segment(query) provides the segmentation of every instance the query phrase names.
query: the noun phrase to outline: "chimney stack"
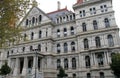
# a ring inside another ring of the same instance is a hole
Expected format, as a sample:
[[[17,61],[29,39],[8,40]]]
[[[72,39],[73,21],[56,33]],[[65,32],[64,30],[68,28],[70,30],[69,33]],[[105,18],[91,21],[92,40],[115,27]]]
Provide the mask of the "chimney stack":
[[[61,5],[60,1],[57,2],[58,6],[58,10],[60,10],[61,6]]]

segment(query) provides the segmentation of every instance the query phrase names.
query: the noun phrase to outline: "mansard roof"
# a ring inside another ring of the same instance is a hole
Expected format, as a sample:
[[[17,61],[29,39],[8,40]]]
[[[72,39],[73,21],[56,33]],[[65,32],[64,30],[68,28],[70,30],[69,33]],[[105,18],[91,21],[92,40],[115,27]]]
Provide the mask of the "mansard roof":
[[[55,18],[61,16],[62,16],[73,13],[73,12],[68,10],[66,6],[65,8],[54,11],[47,13],[48,16],[54,21],[55,21]]]

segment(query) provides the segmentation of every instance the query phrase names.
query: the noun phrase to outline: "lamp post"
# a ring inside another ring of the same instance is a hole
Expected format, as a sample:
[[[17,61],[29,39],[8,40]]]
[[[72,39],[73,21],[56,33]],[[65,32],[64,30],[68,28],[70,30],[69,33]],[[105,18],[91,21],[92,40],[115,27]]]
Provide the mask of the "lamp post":
[[[35,49],[35,78],[37,78],[36,74],[37,72],[37,50],[39,49]]]

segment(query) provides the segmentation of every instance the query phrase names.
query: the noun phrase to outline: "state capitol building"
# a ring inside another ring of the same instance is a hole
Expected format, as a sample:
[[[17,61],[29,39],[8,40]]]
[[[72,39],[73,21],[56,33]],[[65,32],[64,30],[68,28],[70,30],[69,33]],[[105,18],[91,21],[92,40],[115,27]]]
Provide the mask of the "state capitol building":
[[[31,75],[33,75],[37,72],[37,78],[56,78],[60,67],[63,67],[69,78],[113,78],[114,75],[110,69],[111,58],[112,54],[119,53],[120,51],[120,46],[119,29],[117,25],[115,20],[113,7],[112,4],[112,0],[76,0],[76,3],[72,6],[74,11],[73,12],[67,9],[67,7],[61,9],[60,6],[60,2],[58,2],[58,9],[55,11],[48,13],[43,12],[37,5],[32,6],[32,7],[24,17],[20,23],[19,25],[24,29],[21,33],[23,37],[20,41],[19,43],[11,45],[7,49],[3,49],[2,48],[0,57],[1,61],[0,60],[0,64],[1,66],[4,61],[4,60],[8,60],[8,64],[11,68],[12,70],[10,74],[14,77],[11,78],[35,78]],[[27,77],[30,76],[32,77]]]

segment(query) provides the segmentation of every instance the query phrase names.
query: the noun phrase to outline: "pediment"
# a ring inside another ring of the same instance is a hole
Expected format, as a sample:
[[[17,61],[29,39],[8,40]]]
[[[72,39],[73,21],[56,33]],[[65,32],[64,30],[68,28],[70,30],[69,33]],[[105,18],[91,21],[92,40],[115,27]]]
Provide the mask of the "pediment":
[[[51,19],[46,15],[48,14],[45,14],[42,10],[37,7],[32,7],[29,11],[25,16],[22,21],[21,20],[20,26],[25,27],[31,27],[35,25],[37,26],[37,25],[49,22],[51,22]]]

